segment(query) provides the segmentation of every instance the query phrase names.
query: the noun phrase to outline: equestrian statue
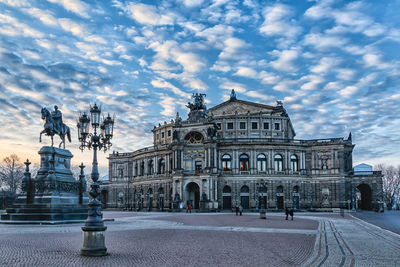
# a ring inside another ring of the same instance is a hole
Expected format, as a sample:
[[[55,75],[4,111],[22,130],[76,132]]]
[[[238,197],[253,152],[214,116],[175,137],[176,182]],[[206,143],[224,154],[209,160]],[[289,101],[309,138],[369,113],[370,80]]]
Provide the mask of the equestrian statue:
[[[54,111],[50,112],[47,108],[43,107],[41,110],[42,119],[45,120],[44,129],[44,130],[40,132],[39,142],[41,142],[41,136],[44,132],[46,135],[51,137],[52,145],[52,147],[54,143],[53,141],[53,137],[55,134],[59,135],[61,139],[61,143],[59,144],[59,148],[61,148],[62,143],[65,150],[65,136],[67,135],[69,142],[71,142],[71,138],[70,129],[67,125],[62,122],[62,114],[60,110],[58,110],[58,108],[55,104],[54,108]]]

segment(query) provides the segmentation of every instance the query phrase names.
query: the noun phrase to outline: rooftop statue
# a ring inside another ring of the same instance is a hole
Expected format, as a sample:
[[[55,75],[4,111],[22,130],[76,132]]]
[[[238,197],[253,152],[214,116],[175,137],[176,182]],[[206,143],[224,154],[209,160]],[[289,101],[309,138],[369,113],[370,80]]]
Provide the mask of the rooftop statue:
[[[63,123],[62,118],[62,114],[60,110],[58,110],[58,106],[54,105],[54,111],[50,112],[47,108],[43,107],[41,110],[42,117],[45,121],[44,128],[45,129],[40,132],[39,142],[41,142],[41,136],[44,132],[46,135],[51,137],[52,145],[52,147],[54,143],[53,140],[54,133],[55,134],[59,135],[61,139],[61,143],[59,145],[59,149],[63,143],[63,147],[65,150],[65,136],[67,135],[69,142],[71,142],[71,136],[69,127]]]
[[[236,93],[234,89],[232,89],[230,96],[230,100],[232,101],[233,100],[237,100]]]

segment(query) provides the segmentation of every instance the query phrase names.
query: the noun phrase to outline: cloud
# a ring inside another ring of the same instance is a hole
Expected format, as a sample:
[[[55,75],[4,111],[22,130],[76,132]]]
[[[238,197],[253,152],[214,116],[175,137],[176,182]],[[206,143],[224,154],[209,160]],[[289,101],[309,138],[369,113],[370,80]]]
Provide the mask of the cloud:
[[[310,33],[305,36],[303,42],[306,45],[310,45],[317,49],[318,50],[325,50],[331,48],[345,48],[345,47],[347,43],[347,39],[339,36],[334,36],[326,35],[318,33]]]
[[[292,72],[297,70],[297,68],[294,63],[294,62],[298,57],[298,51],[294,50],[288,50],[278,51],[276,50],[272,53],[277,56],[278,56],[278,59],[270,62],[270,65],[277,70],[287,72]]]
[[[262,83],[264,84],[271,85],[278,83],[280,77],[274,73],[271,72],[261,71],[260,75],[259,73],[259,78],[260,78]]]
[[[365,15],[362,11],[363,5],[361,5],[361,2],[352,2],[342,7],[336,8],[332,7],[333,1],[322,1],[306,10],[304,16],[314,20],[329,19],[334,20],[336,24],[333,28],[328,30],[327,33],[342,34],[348,32],[358,32],[370,37],[382,35],[387,31],[386,27],[385,27],[380,24],[373,21],[369,16]]]
[[[205,65],[197,54],[190,52],[185,51],[179,47],[178,42],[169,40],[162,43],[158,42],[153,42],[148,46],[158,54],[153,58],[157,59],[154,61],[158,64],[156,69],[164,69],[163,65],[167,66],[166,69],[170,69],[167,64],[167,61],[172,61],[182,66],[185,72],[194,73],[199,72]]]
[[[236,59],[240,58],[244,55],[238,52],[244,48],[249,46],[246,42],[241,39],[232,37],[233,38],[229,38],[224,41],[224,47],[223,49],[219,55],[219,59],[225,60],[230,59]]]
[[[178,0],[178,3],[181,3],[185,6],[191,8],[199,6],[203,4],[204,0]]]
[[[107,41],[103,38],[102,37],[90,34],[87,29],[83,26],[70,19],[62,18],[64,19],[59,19],[58,21],[62,29],[66,31],[71,33],[76,36],[79,37],[88,42],[94,42],[102,44],[107,44]]]
[[[23,7],[30,6],[29,2],[26,0],[0,0],[0,4],[1,3],[14,7]]]
[[[294,20],[289,18],[294,14],[292,10],[289,6],[281,4],[276,4],[272,6],[268,6],[264,8],[262,13],[265,20],[259,29],[260,33],[261,33],[267,36],[282,36],[290,40],[291,42],[301,33],[302,29]]]
[[[311,72],[318,73],[326,73],[333,70],[331,69],[335,67],[340,63],[340,60],[333,58],[327,57],[323,57],[320,61],[318,65],[311,67]]]
[[[152,86],[158,88],[165,88],[170,89],[173,93],[177,95],[185,98],[189,98],[191,97],[190,94],[187,93],[179,89],[175,86],[170,83],[165,81],[161,79],[157,79],[151,81]]]
[[[142,24],[150,25],[154,26],[159,25],[173,25],[176,18],[176,15],[171,12],[166,11],[165,14],[160,10],[154,6],[139,3],[137,4],[133,3],[129,3],[125,8],[125,9],[131,18]]]
[[[232,37],[235,31],[235,30],[232,26],[221,24],[217,24],[217,25],[205,29],[195,34],[197,37],[201,37],[206,39],[209,45],[211,45],[219,49],[223,49],[225,44],[226,40]]]
[[[246,77],[253,78],[257,78],[258,74],[256,71],[251,68],[245,67],[239,67],[237,71],[234,75]]]
[[[178,100],[175,98],[171,97],[167,95],[163,95],[159,98],[161,99],[159,103],[162,106],[163,110],[162,112],[161,110],[161,115],[167,116],[170,117],[176,114],[176,107]]]
[[[347,68],[339,68],[335,70],[337,73],[337,78],[343,80],[352,80],[356,74],[356,70]]]
[[[46,1],[60,5],[65,8],[65,9],[78,15],[84,18],[89,18],[89,16],[87,12],[89,8],[88,8],[87,4],[78,0],[48,0]]]
[[[378,69],[382,69],[389,68],[390,66],[389,64],[382,62],[381,57],[380,55],[368,53],[363,56],[363,60],[366,67],[373,67]]]
[[[43,23],[47,25],[54,26],[58,26],[58,23],[56,18],[55,18],[51,12],[36,8],[28,8],[23,10],[31,16],[37,18]]]
[[[315,90],[319,88],[320,84],[324,82],[324,80],[322,77],[315,75],[306,75],[308,76],[303,76],[300,80],[301,82],[306,81],[304,84],[302,84],[300,88],[303,90],[312,91],[310,90]]]
[[[243,94],[247,92],[247,89],[245,85],[241,83],[236,82],[226,79],[222,79],[220,85],[218,86],[222,89],[229,90],[235,89],[235,91],[239,93],[243,93]]]
[[[2,14],[0,14],[0,23],[4,25],[0,25],[0,34],[11,36],[20,36],[37,38],[41,38],[45,35],[43,33],[23,23],[22,23],[15,18],[8,15]]]

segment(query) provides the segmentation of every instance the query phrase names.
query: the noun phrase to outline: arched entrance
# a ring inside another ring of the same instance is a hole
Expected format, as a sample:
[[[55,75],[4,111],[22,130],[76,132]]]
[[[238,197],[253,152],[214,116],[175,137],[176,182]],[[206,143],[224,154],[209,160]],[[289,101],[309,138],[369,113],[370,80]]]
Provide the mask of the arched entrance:
[[[276,193],[277,201],[277,209],[283,210],[284,208],[284,199],[283,186],[278,186],[277,189]]]
[[[241,187],[241,191],[240,195],[241,205],[243,208],[244,209],[249,209],[249,187],[245,185]]]
[[[230,209],[232,208],[231,197],[231,189],[230,187],[226,185],[223,189],[223,209]]]
[[[186,202],[187,206],[189,204],[195,209],[199,209],[200,194],[200,190],[198,185],[196,183],[192,182],[190,182],[186,187],[187,199],[186,197],[187,204]]]
[[[372,208],[372,192],[371,187],[367,184],[361,184],[357,186],[357,189],[360,191],[361,195],[361,202],[359,206],[359,208],[366,210],[371,210]]]

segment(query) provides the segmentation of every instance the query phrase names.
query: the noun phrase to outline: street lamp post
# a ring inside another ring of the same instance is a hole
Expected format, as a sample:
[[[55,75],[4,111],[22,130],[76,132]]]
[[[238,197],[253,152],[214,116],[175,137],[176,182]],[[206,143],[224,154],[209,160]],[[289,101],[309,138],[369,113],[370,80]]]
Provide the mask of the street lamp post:
[[[91,177],[93,182],[89,194],[91,197],[88,204],[88,217],[82,229],[84,234],[84,239],[83,246],[81,249],[81,255],[86,256],[103,256],[107,255],[107,249],[105,245],[104,233],[107,228],[104,224],[102,217],[101,207],[101,203],[98,199],[100,186],[98,181],[99,177],[97,157],[97,150],[103,149],[104,153],[112,146],[111,141],[113,134],[114,119],[108,115],[100,124],[101,109],[95,104],[90,107],[90,117],[85,113],[81,114],[77,123],[78,133],[78,138],[81,143],[80,148],[83,152],[84,148],[93,149],[93,157]],[[93,133],[89,133],[90,123],[93,129]],[[100,129],[100,133],[98,133],[98,128]]]
[[[266,219],[266,215],[264,199],[264,194],[265,184],[262,178],[261,181],[261,182],[256,184],[259,186],[258,189],[260,200],[260,211],[259,209],[260,215],[260,219]]]

